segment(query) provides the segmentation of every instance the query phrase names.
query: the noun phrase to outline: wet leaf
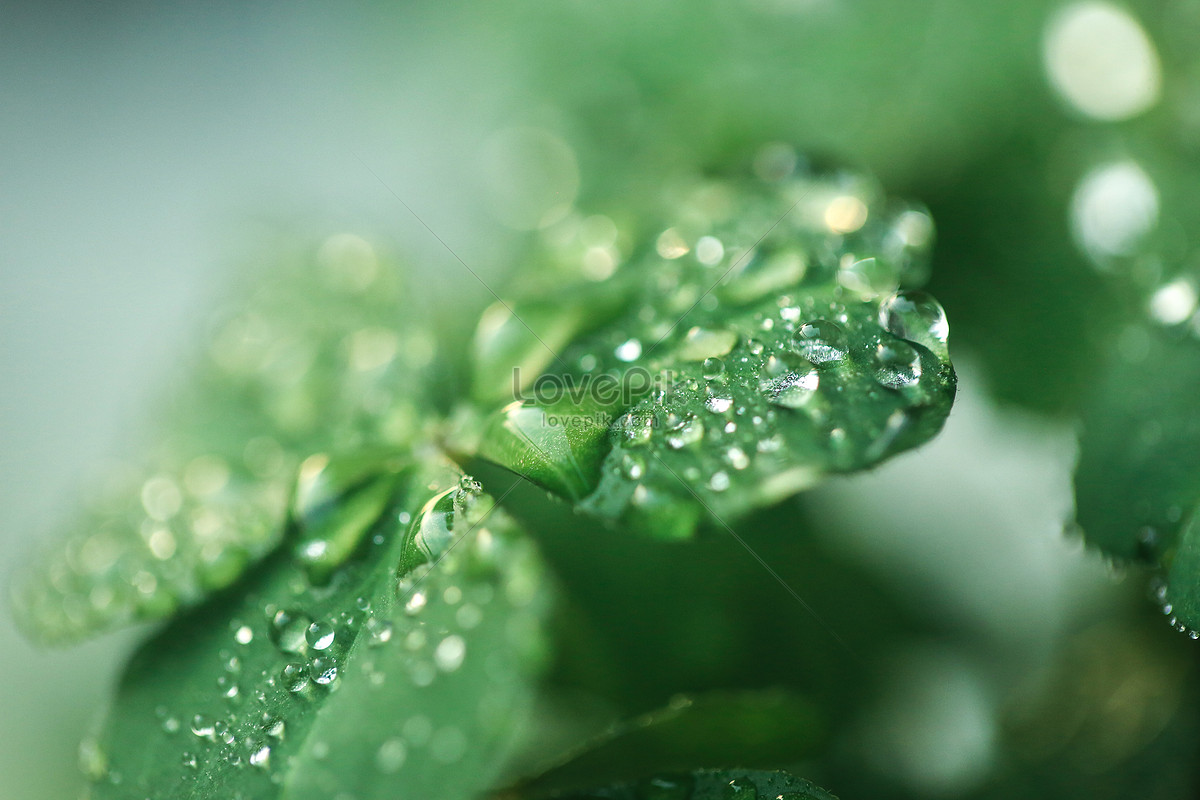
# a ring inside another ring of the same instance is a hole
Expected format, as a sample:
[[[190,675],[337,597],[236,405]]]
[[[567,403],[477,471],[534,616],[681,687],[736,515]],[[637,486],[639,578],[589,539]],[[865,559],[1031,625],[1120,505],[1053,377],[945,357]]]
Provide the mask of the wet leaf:
[[[772,772],[737,769],[724,770],[699,770],[694,772],[660,776],[633,783],[619,784],[603,788],[549,795],[514,795],[513,798],[542,798],[558,800],[768,800],[836,800],[835,796],[809,782],[780,771]]]
[[[286,509],[301,461],[313,454],[353,451],[368,443],[374,451],[405,447],[411,440],[423,391],[417,376],[434,355],[432,339],[403,318],[403,288],[398,264],[380,257],[359,237],[339,234],[318,249],[285,258],[265,276],[253,270],[233,302],[213,316],[202,351],[179,377],[151,428],[155,439],[138,457],[108,468],[103,482],[56,547],[48,551],[17,589],[15,601],[23,627],[42,641],[65,641],[137,620],[164,617],[229,584],[281,541]]]
[[[330,797],[345,791],[357,797],[474,797],[493,777],[531,698],[531,677],[542,661],[541,623],[549,601],[538,558],[530,543],[476,485],[450,468],[404,468],[400,497],[377,521],[357,552],[321,587],[310,584],[306,565],[280,550],[234,594],[221,596],[181,617],[137,653],[122,680],[113,708],[94,746],[103,755],[104,769],[93,775],[93,797]]]
[[[785,179],[702,181],[665,193],[671,219],[634,248],[634,256],[609,280],[638,283],[620,316],[563,347],[535,379],[520,379],[518,396],[488,422],[479,453],[569,499],[602,518],[625,521],[669,538],[687,536],[706,511],[720,518],[774,503],[835,473],[860,470],[929,439],[941,428],[953,399],[956,378],[948,359],[946,317],[935,299],[899,286],[924,274],[933,223],[919,207],[886,200],[870,177],[844,170],[803,169]],[[528,337],[527,349],[544,353],[544,343]],[[532,362],[510,349],[513,367]]]

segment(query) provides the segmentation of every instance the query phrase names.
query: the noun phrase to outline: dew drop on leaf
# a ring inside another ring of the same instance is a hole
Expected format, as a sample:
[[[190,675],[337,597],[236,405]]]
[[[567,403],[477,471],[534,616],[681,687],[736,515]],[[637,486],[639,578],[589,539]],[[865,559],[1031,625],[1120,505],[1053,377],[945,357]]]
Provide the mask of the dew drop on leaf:
[[[329,623],[321,621],[317,621],[310,624],[306,630],[305,635],[307,643],[313,650],[322,651],[331,647],[335,639],[335,629]]]
[[[944,360],[949,355],[946,346],[949,330],[946,315],[941,305],[930,294],[915,290],[906,290],[894,294],[880,304],[879,323],[881,327],[898,337],[919,343]]]
[[[309,677],[316,683],[323,686],[327,686],[332,683],[337,678],[338,672],[338,667],[336,661],[332,656],[322,655],[314,658],[309,665],[308,672]]]
[[[272,640],[280,650],[286,653],[300,653],[304,651],[306,644],[306,631],[312,620],[306,615],[298,610],[278,609],[270,617],[270,632]]]
[[[903,341],[880,342],[872,353],[875,377],[881,385],[895,389],[901,389],[917,385],[922,375],[922,366],[919,353],[910,345]]]
[[[792,347],[800,355],[813,364],[829,364],[841,361],[846,355],[848,346],[846,334],[837,323],[822,318],[802,324],[796,331],[792,340]]]
[[[284,687],[290,692],[294,693],[303,691],[309,685],[309,678],[307,665],[302,662],[296,661],[286,663],[282,669],[280,674]]]

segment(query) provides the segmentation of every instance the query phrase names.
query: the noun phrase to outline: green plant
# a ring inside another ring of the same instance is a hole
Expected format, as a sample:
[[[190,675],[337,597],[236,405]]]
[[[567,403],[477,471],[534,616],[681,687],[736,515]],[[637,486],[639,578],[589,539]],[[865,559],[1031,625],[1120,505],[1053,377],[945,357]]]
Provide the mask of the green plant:
[[[1146,562],[1160,573],[1156,598],[1181,632],[1200,627],[1199,430],[1186,398],[1196,384],[1196,288],[1181,246],[1158,228],[1158,185],[1187,230],[1189,148],[1164,145],[1155,120],[1120,131],[1121,152],[1144,153],[1153,181],[1130,156],[1093,164],[1111,143],[1048,103],[1019,113],[1006,137],[980,125],[975,150],[906,171],[886,159],[890,140],[867,125],[844,148],[894,171],[888,185],[911,185],[934,209],[890,198],[866,171],[824,164],[766,137],[811,141],[786,120],[712,120],[709,143],[688,137],[692,105],[657,108],[658,142],[619,174],[596,169],[580,211],[545,220],[465,345],[410,296],[406,266],[352,235],[335,236],[249,278],[212,325],[188,378],[167,398],[157,439],[91,503],[71,538],[39,562],[14,593],[19,619],[33,637],[59,644],[141,620],[164,623],[131,660],[104,725],[80,752],[92,796],[440,798],[828,798],[792,772],[841,790],[904,797],[919,793],[858,771],[870,739],[858,729],[888,677],[942,662],[887,663],[884,642],[970,639],[973,633],[915,615],[893,585],[831,554],[814,533],[826,524],[801,495],[837,475],[865,471],[938,435],[957,393],[945,313],[922,284],[964,311],[966,337],[1001,398],[1084,421],[1075,481],[1078,520],[1090,543],[1122,562]],[[1159,778],[1157,797],[1183,796],[1199,734],[1188,658],[1131,622],[1071,638],[997,735],[1010,762],[977,796],[1014,796],[1035,785],[1048,795],[1125,796]],[[608,128],[572,63],[590,54],[547,46],[537,57],[576,122],[580,150],[602,165],[620,161],[632,133]],[[728,20],[712,11],[645,25],[624,55],[641,84],[655,85],[660,27],[708,35]],[[1019,3],[1011,18],[1013,43],[996,48],[1015,93],[1028,77],[1028,31],[1046,22],[1042,3]],[[554,42],[561,27],[593,24],[597,48],[618,33],[584,7],[517,20]],[[936,114],[896,113],[923,131],[972,115],[951,101]],[[989,35],[997,20],[980,11],[933,40]],[[926,32],[911,20],[892,31],[874,22],[868,36],[905,42]],[[936,76],[948,95],[964,91],[954,74]],[[768,54],[785,45],[764,28],[760,44]],[[1066,88],[1082,115],[1104,116]],[[1062,156],[1063,141],[1082,140],[1081,155]],[[948,241],[934,253],[933,217]],[[1000,659],[986,641],[974,657]]]

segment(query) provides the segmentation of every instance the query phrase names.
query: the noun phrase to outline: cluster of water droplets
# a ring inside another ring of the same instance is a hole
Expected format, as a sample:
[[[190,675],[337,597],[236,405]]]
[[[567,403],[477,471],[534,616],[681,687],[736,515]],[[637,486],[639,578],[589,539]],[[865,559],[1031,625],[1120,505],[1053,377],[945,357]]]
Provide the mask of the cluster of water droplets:
[[[1155,579],[1151,585],[1151,594],[1171,628],[1180,633],[1186,634],[1191,640],[1200,640],[1200,631],[1190,627],[1180,619],[1174,605],[1170,600],[1168,583],[1161,579]]]
[[[816,170],[786,148],[775,145],[755,181],[707,181],[669,191],[672,224],[655,235],[650,246],[611,279],[633,286],[617,319],[564,349],[549,370],[576,369],[579,376],[648,374],[644,393],[628,398],[627,412],[615,420],[616,444],[601,472],[629,484],[625,501],[648,509],[670,504],[680,481],[709,496],[726,494],[737,485],[771,500],[806,486],[829,469],[852,469],[892,452],[908,427],[908,410],[930,406],[953,382],[948,363],[946,316],[936,301],[922,292],[897,289],[925,275],[934,229],[924,209],[884,198],[872,178],[845,169]]]
[[[432,494],[416,513],[393,511],[399,531],[389,536],[375,535],[366,546],[374,553],[350,562],[322,584],[313,584],[302,561],[284,567],[272,600],[247,597],[242,612],[214,634],[211,690],[200,705],[191,708],[165,703],[155,709],[153,728],[178,746],[180,774],[185,782],[224,770],[252,770],[277,783],[294,763],[301,745],[314,758],[338,745],[334,742],[297,742],[284,746],[293,735],[304,738],[310,718],[295,709],[319,704],[350,680],[377,688],[407,686],[416,691],[460,670],[470,656],[469,637],[492,614],[497,601],[519,611],[531,604],[541,573],[514,541],[516,534],[501,512],[492,512],[477,482],[465,475],[448,489]],[[379,743],[378,769],[389,774],[401,769],[406,752],[423,750],[442,763],[452,763],[466,753],[468,730],[434,724],[427,715],[398,720],[397,735]],[[87,739],[80,749],[80,767],[92,781],[119,782],[123,777],[96,739]],[[497,680],[508,680],[497,662],[488,665]],[[456,537],[470,532],[471,540],[452,548]],[[378,559],[395,562],[391,570],[379,567]]]

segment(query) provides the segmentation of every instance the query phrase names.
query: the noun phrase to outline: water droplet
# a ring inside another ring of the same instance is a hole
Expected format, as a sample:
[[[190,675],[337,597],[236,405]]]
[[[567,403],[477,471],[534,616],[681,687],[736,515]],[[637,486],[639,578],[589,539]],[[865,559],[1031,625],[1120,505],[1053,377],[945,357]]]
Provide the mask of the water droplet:
[[[942,307],[933,297],[922,291],[909,290],[896,293],[881,303],[879,311],[879,323],[881,327],[898,337],[919,343],[944,360],[948,357],[947,342],[949,331],[946,316]]]
[[[707,380],[713,380],[720,377],[725,371],[725,362],[719,358],[709,357],[704,360],[702,365],[703,375]]]
[[[642,344],[637,338],[631,338],[621,344],[614,350],[614,354],[618,360],[628,363],[634,361],[640,357],[642,353]]]
[[[190,728],[193,734],[198,737],[211,740],[215,740],[215,723],[208,715],[196,714],[192,719]]]
[[[763,381],[760,387],[771,403],[789,408],[803,408],[811,403],[820,384],[820,375],[816,368],[806,363],[800,364],[793,363],[788,365],[791,369],[781,376]]]
[[[232,675],[226,674],[218,677],[217,683],[218,688],[224,698],[231,699],[238,697],[240,689],[235,679]]]
[[[418,614],[425,606],[427,602],[427,597],[424,591],[417,591],[410,596],[405,604],[405,613],[411,616]]]
[[[922,374],[922,366],[919,353],[912,346],[901,340],[889,342],[881,342],[873,352],[875,378],[882,385],[896,390],[917,385]]]
[[[313,659],[309,666],[308,673],[310,678],[316,683],[323,686],[329,685],[337,678],[338,672],[338,668],[335,659],[330,656],[322,655]]]
[[[242,625],[236,629],[234,636],[235,640],[238,644],[245,645],[249,644],[252,642],[254,634],[252,629],[247,625]]]
[[[282,669],[280,674],[284,687],[289,691],[295,693],[303,690],[309,685],[309,679],[307,665],[302,662],[294,661],[286,664]]]
[[[311,623],[311,618],[302,612],[293,610],[281,609],[274,612],[270,619],[270,632],[272,640],[280,650],[286,653],[300,653],[304,651],[306,644],[305,634],[308,627]]]
[[[285,722],[281,719],[272,716],[268,713],[263,715],[263,729],[267,736],[277,741],[282,741],[284,737],[286,729]]]
[[[717,471],[710,476],[709,484],[709,488],[716,492],[722,492],[728,489],[731,483],[729,475],[723,471]]]
[[[407,757],[407,747],[402,739],[393,738],[385,741],[380,747],[376,755],[376,764],[379,771],[385,774],[394,774],[401,769]]]
[[[269,764],[271,752],[270,746],[263,745],[252,751],[249,757],[249,763],[256,768],[265,769],[269,768]]]
[[[456,509],[461,510],[462,493],[456,488],[439,493],[427,501],[415,518],[406,534],[398,573],[402,580],[413,570],[420,565],[432,562],[449,548],[453,539],[453,531]]]
[[[707,398],[706,403],[706,407],[711,411],[715,413],[725,413],[732,407],[733,403],[732,397],[725,395],[714,395]]]
[[[625,453],[622,458],[621,463],[621,470],[623,475],[630,480],[639,480],[645,473],[645,460],[641,457],[632,453]]]
[[[306,640],[309,646],[315,650],[321,651],[327,649],[334,643],[336,632],[332,625],[326,622],[321,621],[317,621],[312,623],[307,627],[305,635]]]
[[[845,357],[848,347],[846,335],[842,328],[833,321],[818,319],[801,325],[795,332],[792,339],[792,347],[800,355],[813,364],[826,364],[840,361]]]
[[[181,757],[181,763],[184,768],[191,769],[196,769],[198,766],[198,758],[194,753],[185,751]]]
[[[462,665],[465,656],[466,642],[461,636],[451,635],[442,640],[435,649],[434,654],[435,663],[443,672],[452,672],[456,670]]]
[[[695,415],[690,414],[671,429],[667,438],[668,445],[674,449],[680,449],[703,440],[705,429],[703,424]]]
[[[234,735],[228,723],[222,720],[218,720],[213,724],[214,733],[217,740],[225,744],[232,744],[235,740]]]

